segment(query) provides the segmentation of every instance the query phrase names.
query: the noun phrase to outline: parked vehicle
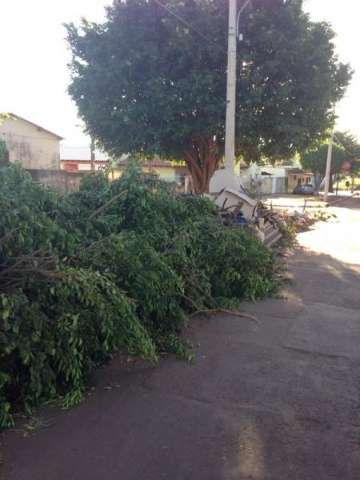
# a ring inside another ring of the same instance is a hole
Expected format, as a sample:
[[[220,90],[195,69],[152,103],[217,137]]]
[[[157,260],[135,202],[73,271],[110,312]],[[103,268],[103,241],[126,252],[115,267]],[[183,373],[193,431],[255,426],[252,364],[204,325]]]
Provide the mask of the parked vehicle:
[[[293,192],[294,194],[305,195],[315,195],[315,188],[313,185],[309,184],[302,184],[304,185],[299,185],[295,188]]]

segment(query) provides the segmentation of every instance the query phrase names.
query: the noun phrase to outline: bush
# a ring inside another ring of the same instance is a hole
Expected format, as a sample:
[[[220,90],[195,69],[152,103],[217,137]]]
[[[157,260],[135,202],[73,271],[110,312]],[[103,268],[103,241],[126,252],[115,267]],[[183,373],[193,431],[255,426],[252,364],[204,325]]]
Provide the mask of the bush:
[[[269,295],[274,289],[274,262],[271,255],[248,230],[238,227],[224,227],[218,217],[211,202],[200,197],[178,197],[169,186],[155,179],[143,177],[135,164],[130,166],[121,179],[110,183],[105,172],[86,176],[78,193],[63,196],[33,183],[29,175],[15,165],[0,169],[0,421],[2,426],[12,425],[15,410],[29,410],[44,401],[61,397],[66,406],[79,402],[92,370],[119,349],[155,361],[160,351],[184,352],[179,336],[187,315],[199,309],[212,308],[244,299],[253,299]]]

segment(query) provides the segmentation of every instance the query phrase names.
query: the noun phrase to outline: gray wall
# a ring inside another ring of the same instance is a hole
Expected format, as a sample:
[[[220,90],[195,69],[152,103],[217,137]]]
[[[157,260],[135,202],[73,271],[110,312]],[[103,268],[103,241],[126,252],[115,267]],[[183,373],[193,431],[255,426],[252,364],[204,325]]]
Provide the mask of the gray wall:
[[[81,179],[87,174],[83,172],[81,173],[74,173],[61,170],[32,169],[31,169],[26,169],[31,175],[34,181],[50,187],[55,189],[63,193],[72,192],[78,190]]]

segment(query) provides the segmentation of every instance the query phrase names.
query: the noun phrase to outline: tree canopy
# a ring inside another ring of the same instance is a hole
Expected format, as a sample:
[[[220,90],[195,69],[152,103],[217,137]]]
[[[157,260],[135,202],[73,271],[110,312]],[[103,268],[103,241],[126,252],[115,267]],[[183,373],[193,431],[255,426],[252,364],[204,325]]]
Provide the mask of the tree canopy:
[[[360,169],[360,145],[356,139],[351,133],[338,131],[334,135],[334,141],[332,153],[332,163],[331,174],[339,173],[340,172],[345,161],[350,162],[351,164],[351,173],[357,173]],[[304,168],[322,177],[325,177],[328,148],[328,143],[323,143],[304,152],[301,156],[301,163]]]
[[[336,142],[345,150],[347,156],[347,160],[351,161],[351,169],[352,173],[360,173],[360,144],[354,135],[349,132],[335,132],[335,138]]]
[[[227,38],[227,3],[222,0],[117,0],[108,8],[106,21],[102,24],[83,22],[81,26],[67,25],[68,40],[72,53],[72,80],[69,90],[89,133],[102,147],[115,156],[127,153],[157,154],[174,159],[185,160],[192,176],[196,192],[206,191],[211,177],[222,157],[225,129]],[[339,63],[332,42],[334,33],[328,24],[312,22],[302,9],[302,0],[254,0],[252,9],[245,12],[241,21],[244,40],[239,43],[237,81],[237,152],[247,160],[258,160],[262,155],[271,160],[291,157],[297,150],[303,150],[322,138],[324,133],[334,122],[333,105],[342,97],[351,77],[350,66]]]
[[[301,163],[304,168],[314,173],[315,174],[319,174],[322,178],[325,176],[327,159],[328,149],[328,144],[324,143],[318,147],[310,150],[301,156]],[[334,144],[332,151],[332,167],[331,172],[332,174],[340,172],[343,162],[347,159],[347,155],[345,151],[340,145]]]

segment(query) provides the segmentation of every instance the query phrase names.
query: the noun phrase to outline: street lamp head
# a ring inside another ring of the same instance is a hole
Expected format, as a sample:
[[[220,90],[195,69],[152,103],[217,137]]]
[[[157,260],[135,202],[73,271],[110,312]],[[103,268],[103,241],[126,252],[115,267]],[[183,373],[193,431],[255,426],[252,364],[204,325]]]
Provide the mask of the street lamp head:
[[[240,18],[242,14],[247,7],[253,8],[253,5],[252,0],[246,0],[241,7],[238,12],[237,17],[237,25],[236,34],[239,41],[243,41],[243,34],[239,32],[240,22]]]

